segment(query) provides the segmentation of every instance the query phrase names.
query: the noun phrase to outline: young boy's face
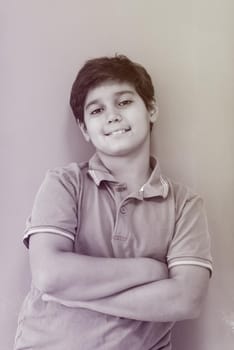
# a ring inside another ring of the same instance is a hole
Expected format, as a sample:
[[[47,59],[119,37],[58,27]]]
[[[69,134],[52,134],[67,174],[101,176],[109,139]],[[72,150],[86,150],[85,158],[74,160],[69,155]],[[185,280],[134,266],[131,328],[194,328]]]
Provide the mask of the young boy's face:
[[[86,139],[91,141],[99,153],[111,156],[125,156],[138,149],[145,149],[150,137],[150,122],[154,122],[156,118],[154,111],[148,111],[143,100],[132,85],[126,82],[122,83],[118,82],[109,81],[103,83],[89,91],[86,98],[84,108],[84,120],[85,124],[81,128]]]

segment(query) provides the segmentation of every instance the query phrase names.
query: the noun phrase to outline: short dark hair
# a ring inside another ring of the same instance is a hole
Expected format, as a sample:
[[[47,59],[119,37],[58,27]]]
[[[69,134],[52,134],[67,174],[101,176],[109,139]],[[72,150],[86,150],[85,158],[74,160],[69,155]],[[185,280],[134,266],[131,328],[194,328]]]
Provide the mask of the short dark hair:
[[[76,119],[80,124],[84,124],[84,106],[87,94],[88,94],[89,90],[97,86],[106,81],[110,81],[127,82],[133,85],[137,92],[143,100],[148,111],[152,108],[155,101],[154,92],[154,87],[150,76],[144,67],[137,63],[133,62],[127,57],[123,55],[116,55],[113,57],[102,57],[88,60],[80,70],[72,86],[70,98],[70,105]]]

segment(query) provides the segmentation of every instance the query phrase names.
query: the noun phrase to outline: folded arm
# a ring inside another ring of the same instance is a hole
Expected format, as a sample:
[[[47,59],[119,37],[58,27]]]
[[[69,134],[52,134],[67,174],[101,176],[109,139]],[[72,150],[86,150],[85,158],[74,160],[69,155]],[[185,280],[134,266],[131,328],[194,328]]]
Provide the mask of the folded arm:
[[[73,252],[73,242],[69,239],[59,235],[43,233],[38,233],[31,236],[29,245],[30,261],[33,282],[36,287],[43,292],[48,294],[52,297],[72,301],[89,301],[109,297],[125,291],[131,288],[143,285],[154,281],[163,279],[168,277],[168,273],[167,266],[160,262],[147,258],[129,258],[121,259],[115,258],[93,257],[77,254]]]
[[[104,298],[87,302],[74,302],[67,300],[58,300],[56,301],[69,307],[79,307],[86,308],[115,316],[144,321],[163,322],[173,321],[172,322],[198,317],[201,310],[201,305],[207,290],[209,277],[209,271],[202,267],[187,265],[174,267],[170,271],[170,278],[135,287],[117,294]],[[50,300],[50,296],[46,296],[44,300]]]
[[[197,317],[200,311],[202,302],[207,289],[209,278],[209,270],[198,266],[184,265],[171,267],[169,277],[166,265],[152,259],[144,258],[128,258],[124,259],[92,257],[77,254],[73,252],[73,243],[69,239],[51,234],[36,234],[30,237],[30,259],[33,282],[44,294],[44,299],[58,302],[69,307],[81,307],[115,316],[144,321],[153,321],[157,322],[176,321]]]

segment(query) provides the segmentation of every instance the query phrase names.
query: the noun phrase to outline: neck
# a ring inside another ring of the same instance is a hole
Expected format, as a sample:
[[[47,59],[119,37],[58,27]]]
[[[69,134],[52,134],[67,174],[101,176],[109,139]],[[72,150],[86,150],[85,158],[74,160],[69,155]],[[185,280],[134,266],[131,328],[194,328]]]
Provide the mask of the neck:
[[[104,164],[111,172],[117,180],[121,183],[125,183],[127,186],[129,191],[131,192],[139,190],[142,185],[147,181],[150,176],[151,172],[150,165],[150,151],[148,150],[147,154],[141,155],[132,154],[127,156],[119,157],[108,156],[100,154],[98,155]]]

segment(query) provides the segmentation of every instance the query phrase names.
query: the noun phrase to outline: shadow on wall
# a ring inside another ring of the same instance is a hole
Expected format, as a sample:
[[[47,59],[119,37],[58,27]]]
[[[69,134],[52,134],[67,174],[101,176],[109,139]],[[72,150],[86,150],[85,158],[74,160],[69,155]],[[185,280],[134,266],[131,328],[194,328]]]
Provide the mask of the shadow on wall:
[[[79,126],[76,122],[74,117],[71,111],[69,110],[68,109],[67,116],[67,120],[66,124],[64,128],[65,138],[66,142],[65,146],[67,149],[68,154],[67,155],[67,156],[70,162],[71,161],[81,162],[89,159],[94,152],[94,148],[90,143],[86,142],[80,130]]]

